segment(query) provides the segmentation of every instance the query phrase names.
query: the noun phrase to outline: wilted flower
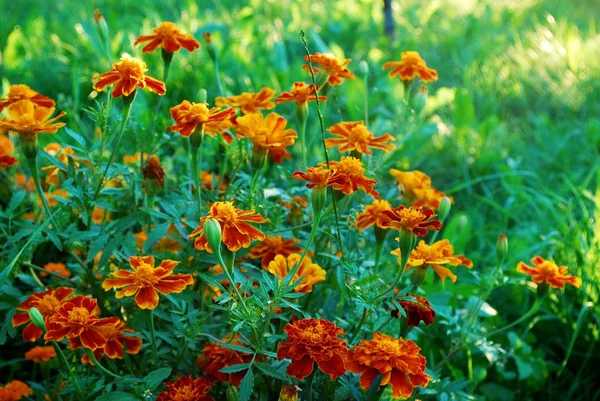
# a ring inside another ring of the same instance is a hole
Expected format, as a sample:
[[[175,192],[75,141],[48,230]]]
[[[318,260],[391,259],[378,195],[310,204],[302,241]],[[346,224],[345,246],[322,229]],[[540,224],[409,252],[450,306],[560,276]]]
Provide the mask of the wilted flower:
[[[392,144],[384,144],[395,139],[394,137],[387,133],[380,137],[375,138],[373,133],[369,132],[363,121],[358,122],[343,122],[333,125],[328,129],[331,133],[340,138],[328,138],[325,142],[327,147],[338,147],[340,152],[355,151],[369,155],[373,152],[368,148],[381,149],[388,152],[396,147]]]
[[[142,43],[147,43],[142,49],[142,53],[151,53],[160,47],[166,52],[170,53],[179,51],[182,47],[191,52],[199,48],[201,44],[190,34],[183,34],[173,22],[162,22],[157,28],[153,28],[153,34],[139,36],[134,43],[134,47]]]
[[[536,256],[530,260],[534,266],[530,266],[521,261],[517,266],[517,271],[523,273],[530,275],[534,283],[545,283],[554,288],[559,289],[563,289],[566,283],[578,288],[581,286],[580,280],[576,277],[567,274],[568,270],[568,266],[559,266],[552,261],[546,260],[539,256]]]
[[[238,96],[220,97],[215,98],[215,106],[227,106],[235,108],[240,108],[243,114],[250,114],[260,112],[260,110],[270,110],[275,108],[275,104],[272,100],[276,92],[275,90],[266,87],[257,92],[244,92]]]
[[[322,72],[327,75],[327,83],[332,86],[341,85],[345,79],[355,79],[355,75],[346,67],[351,61],[351,59],[346,59],[340,63],[333,55],[316,52],[316,53],[309,56],[308,55],[304,56],[305,61],[310,61],[313,65],[313,70],[315,73]],[[306,64],[301,67],[306,71],[310,71],[310,66]],[[314,64],[320,66],[315,68]]]
[[[146,88],[151,91],[163,96],[166,92],[165,84],[161,81],[145,75],[148,70],[145,62],[136,58],[125,56],[117,63],[113,64],[112,70],[93,77],[93,89],[100,91],[113,84],[112,96],[115,98],[122,96],[128,96],[135,91],[137,87],[142,89]]]
[[[281,103],[294,102],[298,105],[303,105],[310,101],[316,101],[315,90],[313,84],[308,85],[303,82],[295,82],[292,87],[291,92],[284,92],[275,99],[275,103],[279,104]],[[328,99],[324,96],[319,96],[319,101],[325,101]],[[317,91],[319,91],[321,87],[317,87]]]
[[[280,255],[286,257],[293,253],[301,252],[302,248],[293,244],[300,242],[296,239],[285,239],[281,236],[266,236],[264,240],[259,244],[255,245],[248,254],[249,258],[254,259],[261,258],[261,266],[266,269],[271,261],[275,259],[275,256]]]
[[[293,253],[288,256],[278,255],[268,265],[267,270],[271,273],[279,277],[282,281],[290,271],[302,260],[300,265],[289,283],[293,283],[302,278],[302,280],[294,289],[295,292],[304,293],[310,293],[314,284],[325,281],[326,272],[318,265],[312,262],[311,258],[307,256],[302,257],[298,253]]]
[[[25,353],[25,359],[30,360],[36,363],[46,362],[50,360],[56,356],[56,352],[53,346],[36,346],[30,350]],[[0,400],[2,400],[1,396]]]
[[[164,183],[165,172],[161,165],[159,160],[157,156],[152,155],[148,158],[146,166],[142,170],[144,180],[148,182],[152,182],[155,187],[158,188],[163,187]],[[143,183],[146,185],[146,182]]]
[[[238,387],[242,379],[247,372],[248,369],[235,372],[229,374],[221,372],[222,369],[229,366],[248,363],[253,359],[252,354],[246,353],[228,348],[217,343],[215,344],[210,343],[204,346],[203,353],[198,356],[196,360],[196,365],[207,375],[209,379],[224,382],[228,382],[232,385]],[[227,337],[222,339],[221,343],[231,344],[239,347],[245,345],[237,341],[240,335],[235,335],[232,341]]]
[[[207,395],[213,384],[206,378],[202,377],[194,379],[190,376],[185,376],[174,382],[166,382],[167,389],[158,395],[156,401],[213,401],[213,398]]]
[[[426,63],[420,56],[418,52],[412,51],[401,52],[401,61],[387,62],[383,65],[382,69],[393,69],[388,74],[390,78],[397,76],[403,81],[411,81],[418,77],[423,82],[430,82],[438,80],[438,74],[436,70],[427,67]]]
[[[279,400],[277,401],[297,401],[299,395],[300,389],[298,386],[294,385],[284,385],[281,389],[279,396]]]
[[[35,106],[45,108],[54,108],[55,104],[54,100],[40,94],[32,89],[28,86],[23,84],[16,84],[10,86],[6,96],[0,98],[0,112],[6,108],[22,100],[27,100],[34,104]]]

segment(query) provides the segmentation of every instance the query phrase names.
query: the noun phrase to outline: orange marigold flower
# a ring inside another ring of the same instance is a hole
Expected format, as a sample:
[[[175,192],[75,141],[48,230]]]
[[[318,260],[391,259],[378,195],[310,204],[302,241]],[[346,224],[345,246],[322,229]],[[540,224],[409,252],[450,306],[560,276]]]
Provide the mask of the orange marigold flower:
[[[407,51],[401,53],[401,61],[386,62],[381,69],[392,69],[388,74],[390,78],[397,76],[403,81],[412,81],[416,76],[423,82],[430,82],[438,80],[438,74],[436,70],[427,67],[425,62],[416,51]]]
[[[388,217],[388,220],[382,222],[382,226],[401,230],[411,231],[415,236],[426,236],[429,230],[439,230],[443,224],[438,220],[431,220],[432,218],[437,216],[433,210],[427,209],[408,207],[408,208],[402,205],[392,210],[381,212]]]
[[[57,205],[61,202],[57,199],[67,199],[69,195],[66,189],[61,188],[53,191],[49,191],[44,193],[49,206],[52,207],[58,206]],[[39,206],[41,207],[42,203],[40,199],[37,200]]]
[[[346,332],[327,320],[309,318],[295,321],[286,325],[284,329],[288,336],[286,341],[278,344],[277,357],[279,361],[285,358],[293,360],[286,370],[288,374],[301,380],[313,371],[315,362],[321,371],[328,374],[333,381],[346,373],[345,363],[347,351],[346,341],[338,337]]]
[[[438,210],[442,197],[448,197],[453,203],[453,199],[432,186],[431,178],[426,174],[418,170],[410,171],[401,171],[394,169],[390,169],[390,173],[395,177],[403,194],[414,207],[424,207]]]
[[[303,82],[295,82],[292,87],[290,92],[284,92],[275,99],[275,103],[279,104],[281,103],[294,102],[298,105],[303,105],[310,101],[316,101],[315,90],[313,84],[308,85]],[[319,96],[319,101],[325,101],[328,99],[324,96]],[[317,87],[318,92],[322,87]]]
[[[301,264],[294,275],[291,282],[295,282],[302,278],[302,281],[294,288],[294,292],[305,293],[311,292],[314,284],[325,281],[326,272],[318,265],[312,262],[311,258],[307,256],[302,257],[298,253],[293,253],[288,256],[278,255],[268,265],[267,270],[271,273],[279,277],[282,281],[290,271],[302,260]]]
[[[554,288],[563,289],[566,283],[580,289],[581,283],[578,277],[567,275],[568,270],[568,266],[559,266],[552,261],[546,260],[539,256],[536,256],[530,260],[534,266],[530,266],[521,261],[517,266],[517,271],[523,273],[530,275],[535,283],[545,283]]]
[[[174,382],[166,382],[167,389],[159,394],[156,401],[213,401],[213,398],[207,395],[212,386],[212,384],[207,378],[203,377],[192,379],[191,375],[189,376],[185,376]]]
[[[220,179],[219,175],[215,174],[207,173],[209,172],[202,171],[200,174],[200,180],[204,187],[212,191],[214,186],[218,185],[219,179]],[[226,179],[223,179],[220,186],[219,190],[224,192],[227,188],[227,183]]]
[[[141,349],[142,341],[140,338],[133,336],[125,336],[124,333],[133,333],[133,330],[125,328],[125,322],[119,321],[112,325],[99,326],[97,330],[106,340],[106,345],[93,351],[96,359],[98,360],[104,355],[111,359],[123,359],[123,353],[124,349],[129,354],[138,354]],[[68,340],[70,349],[76,349],[84,347],[80,337],[73,337]],[[87,354],[82,357],[82,363],[87,364],[91,362]]]
[[[174,132],[178,132],[181,136],[188,137],[198,130],[201,130],[209,125],[213,128],[224,121],[235,117],[236,111],[232,108],[222,109],[218,107],[214,107],[209,109],[207,103],[194,103],[184,100],[182,103],[170,109],[171,117],[175,120],[175,124],[166,128]],[[203,133],[211,135],[211,131],[205,129]],[[212,130],[212,135],[214,135],[215,130]]]
[[[421,240],[416,248],[411,252],[406,269],[415,268],[427,269],[431,266],[444,283],[446,277],[450,277],[453,283],[457,281],[457,276],[452,273],[448,268],[444,267],[444,265],[456,266],[463,265],[470,269],[473,267],[472,261],[462,255],[454,255],[454,248],[447,239],[438,241],[431,245],[427,244],[425,241]],[[399,248],[391,253],[400,256]]]
[[[23,341],[35,341],[41,337],[43,332],[32,323],[31,324],[28,312],[30,308],[34,307],[39,310],[46,322],[50,319],[74,291],[72,288],[60,287],[55,290],[50,288],[42,292],[33,294],[19,306],[15,310],[25,313],[15,314],[12,318],[12,326],[16,327],[24,324],[29,323],[23,331]]]
[[[37,363],[46,362],[50,360],[56,356],[56,352],[53,346],[36,346],[30,350],[25,353],[25,359],[30,360]]]
[[[231,144],[234,140],[234,136],[231,130],[237,127],[237,119],[235,115],[231,116],[233,117],[220,121],[209,122],[204,125],[204,134],[215,137],[220,134],[226,144]]]
[[[17,380],[13,380],[5,385],[4,387],[0,387],[0,401],[16,401],[20,400],[24,397],[27,397],[33,395],[33,390],[25,383],[21,381]]]
[[[193,284],[193,279],[191,275],[187,274],[173,274],[173,270],[181,262],[170,260],[163,260],[159,266],[155,268],[155,260],[153,256],[130,256],[129,263],[133,271],[120,269],[111,273],[112,278],[106,279],[102,284],[102,288],[106,291],[115,288],[123,288],[115,293],[116,298],[129,297],[135,295],[135,303],[142,309],[154,309],[158,306],[159,300],[158,292],[165,296],[171,293],[180,293],[189,285]]]
[[[191,52],[199,48],[201,44],[190,34],[183,34],[177,27],[175,23],[166,21],[161,23],[157,28],[153,28],[153,34],[139,36],[134,43],[134,46],[148,42],[142,49],[142,53],[151,53],[160,47],[166,52],[170,53],[179,51],[182,47]]]
[[[228,382],[237,388],[248,370],[244,370],[228,374],[220,372],[223,368],[234,365],[248,363],[253,359],[252,354],[246,353],[228,348],[219,344],[215,344],[209,343],[204,346],[203,353],[198,356],[196,360],[197,367],[203,371],[211,381]],[[240,337],[238,333],[231,341],[229,336],[221,339],[221,343],[225,343],[242,347],[246,345],[238,341]]]
[[[110,219],[106,210],[105,209],[98,206],[95,206],[92,213],[92,221],[96,224],[102,224],[106,219],[106,221],[110,221]]]
[[[88,297],[78,296],[64,303],[48,321],[47,330],[44,338],[47,343],[51,341],[60,341],[64,338],[70,338],[78,337],[83,347],[93,350],[104,347],[108,340],[102,335],[101,330],[106,326],[115,326],[119,321],[118,317],[100,318],[97,315],[99,312],[96,299]]]
[[[384,222],[390,219],[382,212],[392,210],[392,206],[388,201],[384,200],[379,200],[375,199],[371,205],[366,206],[364,211],[358,215],[355,226],[358,230],[363,231],[367,228],[375,225],[380,228],[389,228],[384,226]]]
[[[255,149],[262,151],[266,151],[274,157],[276,163],[280,163],[283,158],[291,157],[285,148],[294,144],[297,135],[296,131],[289,129],[285,129],[287,122],[285,118],[276,113],[271,113],[265,117],[260,113],[254,113],[237,118],[237,135],[251,140]]]
[[[376,138],[373,133],[369,132],[363,121],[356,122],[342,122],[331,126],[328,130],[334,135],[339,136],[339,138],[328,138],[325,142],[327,147],[338,147],[340,152],[351,151],[355,151],[369,155],[373,152],[368,148],[374,148],[381,149],[388,152],[395,148],[395,145],[391,144],[386,145],[385,143],[394,140],[394,137],[387,133],[382,136]]]
[[[407,322],[408,326],[412,326],[414,327],[419,325],[420,321],[423,321],[427,326],[434,322],[435,314],[435,310],[432,309],[428,300],[424,297],[412,294],[406,294],[407,297],[411,297],[415,299],[415,301],[404,299],[399,299],[398,302],[406,314]],[[398,310],[395,309],[391,311],[391,317],[398,318],[400,314]]]
[[[127,155],[123,156],[122,161],[123,159],[123,163],[128,164],[134,164],[138,162],[142,156],[143,155],[139,152],[136,153],[132,155]]]
[[[362,189],[368,194],[377,199],[379,198],[379,193],[372,188],[378,182],[367,178],[363,175],[365,170],[360,160],[351,156],[343,156],[340,161],[330,161],[330,168],[336,170],[343,178],[343,182],[334,184],[333,189],[339,190],[347,195]]]
[[[261,266],[266,269],[271,261],[274,260],[276,255],[281,255],[286,257],[293,253],[297,253],[302,251],[302,248],[293,244],[300,242],[296,239],[285,239],[281,236],[266,236],[264,240],[259,244],[255,245],[248,254],[248,257],[252,259],[262,258],[261,262]]]
[[[170,252],[175,253],[182,249],[183,247],[180,242],[173,237],[180,237],[176,227],[174,225],[170,225],[166,236],[162,238],[152,246],[151,250],[158,252],[162,252],[166,251]],[[143,229],[139,232],[133,234],[136,239],[137,247],[141,252],[148,237],[147,232]]]
[[[14,152],[14,146],[11,140],[6,136],[0,133],[0,168],[7,168],[12,166],[18,163],[18,159],[17,159],[10,155]]]
[[[128,96],[135,91],[137,87],[142,89],[146,88],[152,92],[162,95],[166,93],[165,84],[161,81],[145,75],[148,70],[145,62],[139,59],[127,56],[123,56],[118,63],[114,63],[112,70],[99,75],[95,75],[92,80],[94,82],[93,87],[96,91],[103,91],[107,86],[114,85],[111,97],[116,98],[122,96]]]
[[[275,90],[266,87],[255,93],[251,92],[244,92],[241,94],[236,96],[222,97],[217,97],[215,100],[215,106],[227,106],[235,108],[240,108],[243,114],[250,114],[260,112],[260,110],[270,110],[275,108],[275,104],[272,100],[276,92]]]
[[[281,389],[279,396],[279,400],[277,401],[297,401],[298,399],[299,393],[301,390],[298,386],[294,385],[284,385]]]
[[[431,377],[425,373],[426,365],[426,358],[419,353],[420,349],[412,340],[397,339],[376,331],[371,341],[363,340],[348,354],[347,369],[354,373],[360,374],[360,385],[362,389],[368,390],[375,378],[379,375],[383,375],[380,385],[384,386],[390,384],[392,388],[392,397],[397,398],[409,398],[416,386],[426,387]]]
[[[165,172],[161,165],[159,160],[157,156],[152,155],[148,158],[146,166],[142,170],[144,180],[153,181],[157,187],[163,187],[164,183]]]
[[[307,182],[306,187],[309,188],[323,188],[335,185],[337,186],[342,184],[346,179],[334,169],[329,169],[322,166],[317,167],[307,167],[307,172],[297,171],[292,174],[292,178],[300,179]]]
[[[28,177],[21,173],[16,173],[14,177],[15,179],[15,183],[17,188],[25,190],[29,192],[31,192],[35,191],[35,184],[32,177]]]
[[[327,83],[332,86],[341,85],[345,79],[355,79],[355,75],[346,67],[351,61],[351,59],[346,59],[342,62],[339,62],[333,55],[316,52],[315,54],[310,55],[310,63],[319,65],[318,68],[313,65],[313,70],[315,74],[321,71],[325,72],[328,76]],[[306,64],[301,67],[305,70],[310,72],[310,66]],[[304,56],[305,61],[309,61],[309,55]]]
[[[22,100],[28,100],[36,106],[44,108],[54,108],[56,103],[52,99],[42,95],[32,89],[28,86],[23,84],[16,84],[10,86],[6,96],[0,98],[0,112],[6,108]]]
[[[70,147],[63,147],[59,144],[51,143],[45,147],[45,151],[49,154],[54,157],[60,162],[66,166],[70,165],[69,164],[69,155],[73,160],[75,155],[75,151]],[[56,165],[52,164],[41,168],[41,172],[42,171],[48,172],[45,179],[46,184],[51,185],[55,187],[59,187],[61,168]],[[78,168],[80,163],[74,162],[74,167]]]
[[[249,248],[252,239],[260,241],[265,240],[265,234],[247,223],[264,223],[270,221],[252,210],[247,211],[235,208],[232,202],[214,202],[211,207],[208,216],[201,217],[199,226],[187,237],[192,238],[197,237],[194,242],[195,249],[204,250],[213,254],[213,251],[208,243],[204,233],[204,225],[207,220],[214,219],[220,223],[222,235],[222,241],[231,252],[235,252],[242,248]]]
[[[49,272],[52,272],[64,277],[68,278],[71,277],[71,274],[67,267],[64,263],[48,263],[44,265],[43,264],[43,269]],[[40,272],[40,276],[44,277],[48,276],[48,273],[44,272]]]
[[[65,126],[65,123],[55,121],[67,114],[63,111],[53,118],[50,118],[55,111],[55,107],[46,108],[37,106],[29,100],[22,100],[17,102],[8,108],[7,116],[0,120],[0,135],[9,131],[13,131],[20,135],[21,139],[28,142],[35,141],[39,133],[45,133],[52,134],[57,132],[59,128]]]

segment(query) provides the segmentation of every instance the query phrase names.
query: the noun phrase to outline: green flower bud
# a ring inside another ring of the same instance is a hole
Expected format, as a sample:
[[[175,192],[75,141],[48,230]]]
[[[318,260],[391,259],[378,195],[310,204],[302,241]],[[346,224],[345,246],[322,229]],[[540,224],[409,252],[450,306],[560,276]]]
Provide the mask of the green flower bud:
[[[369,71],[369,67],[368,63],[364,60],[362,60],[359,64],[359,68],[363,75],[366,76],[368,75]]]
[[[307,101],[306,103],[296,105],[296,115],[299,122],[304,122],[308,117],[309,110]]]
[[[41,330],[45,333],[46,331],[44,319],[42,315],[38,309],[34,307],[33,307],[28,310],[28,314],[32,323]]]
[[[414,110],[416,114],[420,114],[425,107],[427,102],[428,96],[428,88],[422,85],[419,91],[415,96],[413,100],[413,110]]]
[[[441,199],[438,211],[439,219],[442,223],[445,220],[449,213],[451,209],[451,199],[445,196]]]
[[[197,97],[199,102],[206,102],[208,97],[207,92],[207,90],[203,88],[202,88],[198,90],[198,92]]]
[[[227,390],[226,391],[226,400],[229,401],[238,401],[239,397],[239,394],[237,388],[234,386],[229,386]]]
[[[204,234],[206,238],[208,243],[213,251],[214,252],[218,252],[220,248],[222,240],[221,227],[219,221],[215,219],[208,219],[204,224]]]
[[[327,187],[314,187],[311,196],[311,201],[314,215],[320,215],[325,205],[327,198]]]
[[[496,246],[496,253],[498,261],[501,265],[505,260],[507,256],[508,250],[508,243],[507,238],[505,234],[501,234],[498,239]]]

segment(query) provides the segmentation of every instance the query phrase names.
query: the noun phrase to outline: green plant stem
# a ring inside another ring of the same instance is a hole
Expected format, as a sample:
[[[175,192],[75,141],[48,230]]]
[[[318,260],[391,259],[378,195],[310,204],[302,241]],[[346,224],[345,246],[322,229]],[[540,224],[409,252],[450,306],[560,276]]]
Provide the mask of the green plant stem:
[[[191,154],[191,160],[193,180],[194,184],[196,188],[196,195],[198,216],[201,217],[202,215],[202,190],[200,184],[200,179],[199,164],[202,160],[202,146],[195,148],[194,146],[190,146]]]
[[[313,218],[313,223],[307,244],[305,248],[297,265],[298,266],[300,266],[302,262],[314,240],[318,229],[321,218],[321,212],[315,212]]]
[[[46,213],[50,219],[55,228],[60,231],[61,229],[54,217],[45,197],[44,193],[39,176],[39,173],[37,167],[37,155],[33,158],[26,158],[35,186],[37,194],[42,203],[44,209]]]
[[[313,383],[315,375],[316,375],[317,369],[313,369],[313,370],[309,376],[306,383],[306,400],[308,401],[312,401],[312,395]]]
[[[154,317],[153,310],[151,309],[148,316],[150,333],[151,337],[152,347],[152,353],[154,365],[157,366],[158,364],[157,350],[156,339],[154,323]]]
[[[221,97],[225,97],[221,81],[220,75],[220,71],[218,57],[215,57],[214,60],[215,78],[217,86],[218,91]]]
[[[97,360],[92,350],[86,348],[86,352],[91,362],[103,372],[115,378],[120,379],[122,377],[118,375],[113,373],[107,369],[102,366]]]
[[[69,373],[70,379],[72,380],[76,387],[79,395],[83,396],[84,395],[82,390],[75,375],[72,370],[69,363],[57,342],[53,341],[52,340],[52,344],[64,365]],[[78,397],[78,399],[83,399],[79,397]]]
[[[233,289],[229,295],[233,298],[233,291],[237,295],[245,311],[249,314],[250,312],[232,276],[232,272],[229,271],[229,268],[224,261],[220,250],[216,250],[215,254],[217,257],[218,261],[222,268],[229,281],[230,285]]]
[[[307,162],[307,158],[306,135],[306,131],[308,116],[305,116],[305,117],[301,119],[300,124],[299,139],[301,143],[301,148],[303,164],[302,168],[304,169],[308,166]]]
[[[393,318],[394,317],[389,317],[386,321],[377,328],[374,332],[378,332],[382,330]]]
[[[376,248],[375,263],[374,269],[375,275],[378,275],[379,271],[380,260],[383,252],[384,243],[382,242],[376,244]]]
[[[405,272],[408,261],[409,255],[410,252],[401,252],[401,261],[399,265],[401,270],[397,275],[392,285],[388,288],[377,295],[372,301],[375,302],[394,290],[402,278]]]
[[[362,327],[368,319],[369,313],[368,309],[364,308],[363,313],[361,319],[356,327],[355,331],[352,336],[348,342],[348,343],[352,343],[354,340],[358,335],[359,334]]]
[[[154,138],[153,129],[156,118],[160,111],[160,108],[162,104],[163,100],[165,96],[160,96],[157,104],[155,108],[148,130],[153,139]],[[166,84],[170,70],[171,62],[167,62],[163,60],[163,77],[162,81]],[[143,158],[143,151],[142,153],[142,160]]]

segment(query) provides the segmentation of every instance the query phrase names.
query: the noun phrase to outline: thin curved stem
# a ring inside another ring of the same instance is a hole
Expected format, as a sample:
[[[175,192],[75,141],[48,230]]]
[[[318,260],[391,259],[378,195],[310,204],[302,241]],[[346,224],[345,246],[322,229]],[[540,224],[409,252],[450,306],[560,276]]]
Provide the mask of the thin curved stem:
[[[122,377],[118,375],[113,373],[101,365],[96,358],[92,350],[86,348],[86,352],[89,358],[96,367],[97,367],[103,372],[115,378],[120,379]]]
[[[378,300],[394,290],[402,278],[405,272],[408,261],[410,251],[401,253],[400,271],[397,275],[396,278],[391,286],[382,292],[377,295],[373,300],[373,302]]]
[[[52,221],[54,227],[60,231],[60,226],[58,226],[57,222],[54,218],[52,212],[46,199],[44,193],[39,176],[39,173],[37,167],[37,155],[33,159],[27,158],[27,162],[29,166],[31,173],[32,178],[33,178],[37,194],[42,203],[44,209],[46,213]]]
[[[52,340],[52,344],[54,347],[61,360],[66,367],[69,373],[69,375],[71,379],[74,383],[78,391],[78,395],[83,395],[83,392],[77,380],[77,379],[72,370],[69,363],[57,342],[53,341]],[[81,399],[80,397],[77,398]]]
[[[149,326],[151,338],[152,346],[152,353],[154,365],[157,366],[158,364],[157,350],[156,339],[154,323],[154,317],[153,310],[149,310]]]
[[[348,343],[352,343],[354,340],[358,335],[359,334],[362,327],[367,320],[368,319],[369,311],[365,308],[364,308],[362,316],[352,336],[348,342]]]
[[[242,305],[247,313],[249,314],[249,310],[236,284],[228,267],[224,261],[222,256],[220,250],[216,250],[215,253],[217,259],[228,279],[231,287],[233,288],[233,292],[237,295]],[[233,298],[232,293],[228,294]]]
[[[193,181],[196,188],[196,196],[198,216],[201,217],[202,215],[202,189],[200,185],[200,174],[199,165],[202,161],[202,146],[195,148],[194,146],[190,146],[191,152]]]

